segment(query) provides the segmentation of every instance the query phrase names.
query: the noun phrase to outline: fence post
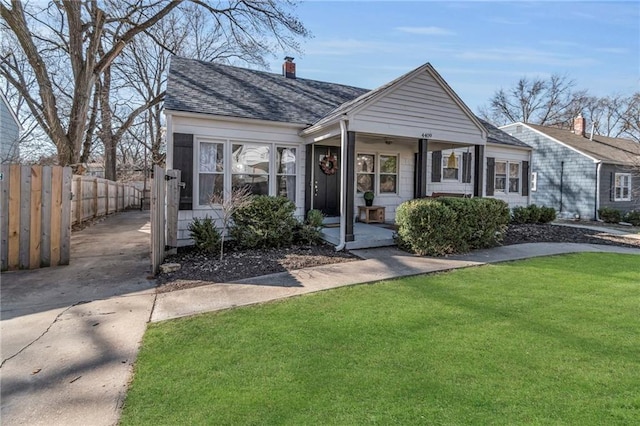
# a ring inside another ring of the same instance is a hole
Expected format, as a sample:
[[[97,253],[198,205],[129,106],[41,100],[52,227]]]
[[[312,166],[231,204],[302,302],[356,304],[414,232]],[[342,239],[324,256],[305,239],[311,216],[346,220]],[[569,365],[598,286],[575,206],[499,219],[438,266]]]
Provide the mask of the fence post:
[[[98,209],[99,205],[98,201],[99,199],[98,182],[98,178],[96,175],[93,180],[93,191],[94,195],[93,200],[93,207],[94,217],[98,217],[99,213]]]
[[[166,225],[168,254],[177,254],[178,216],[178,210],[181,176],[181,170],[167,170],[167,176],[169,177],[166,188]]]
[[[77,193],[74,201],[76,206],[75,210],[76,216],[76,223],[80,225],[82,223],[83,215],[83,206],[84,192],[82,182],[82,176],[73,176],[77,183],[76,188]]]

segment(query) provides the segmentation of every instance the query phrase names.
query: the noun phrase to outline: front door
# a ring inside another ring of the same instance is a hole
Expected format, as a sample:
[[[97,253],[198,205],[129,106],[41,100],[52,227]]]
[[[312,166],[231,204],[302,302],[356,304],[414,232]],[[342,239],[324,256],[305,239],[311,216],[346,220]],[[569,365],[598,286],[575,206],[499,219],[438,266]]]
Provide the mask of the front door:
[[[318,146],[317,144],[314,148],[314,156],[315,164],[314,177],[313,208],[322,211],[325,216],[340,216],[340,174],[342,170],[340,159],[340,147]]]

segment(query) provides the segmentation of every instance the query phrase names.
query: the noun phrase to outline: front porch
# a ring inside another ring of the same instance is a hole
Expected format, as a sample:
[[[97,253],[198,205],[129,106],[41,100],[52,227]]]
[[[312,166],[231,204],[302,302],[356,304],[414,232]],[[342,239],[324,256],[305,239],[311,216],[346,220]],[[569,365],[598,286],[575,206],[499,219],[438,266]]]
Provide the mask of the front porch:
[[[394,236],[395,232],[386,224],[367,224],[360,222],[355,222],[353,228],[353,233],[354,237],[353,241],[346,242],[345,248],[350,250],[357,249],[380,247],[391,246],[395,245]],[[325,226],[322,230],[322,238],[326,241],[336,246],[340,244],[340,226],[335,226],[331,225]]]

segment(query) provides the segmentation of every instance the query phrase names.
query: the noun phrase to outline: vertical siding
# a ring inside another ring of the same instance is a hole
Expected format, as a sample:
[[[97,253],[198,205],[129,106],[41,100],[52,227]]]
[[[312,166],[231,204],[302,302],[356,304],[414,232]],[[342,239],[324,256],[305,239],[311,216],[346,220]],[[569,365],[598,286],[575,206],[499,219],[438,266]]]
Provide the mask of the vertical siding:
[[[595,219],[596,163],[583,155],[554,141],[547,137],[524,126],[521,126],[521,131],[516,134],[516,124],[503,128],[503,130],[535,149],[532,156],[531,172],[537,172],[537,191],[531,191],[531,203],[541,206],[554,207],[561,217],[574,217],[578,215],[584,219]],[[561,189],[561,174],[563,184]]]

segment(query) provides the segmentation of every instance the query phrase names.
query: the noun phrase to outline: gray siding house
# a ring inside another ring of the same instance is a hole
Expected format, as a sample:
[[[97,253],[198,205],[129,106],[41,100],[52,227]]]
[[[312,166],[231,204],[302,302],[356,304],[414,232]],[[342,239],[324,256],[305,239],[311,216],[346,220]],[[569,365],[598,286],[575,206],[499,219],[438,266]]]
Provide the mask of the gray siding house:
[[[513,123],[500,128],[506,132],[522,141],[533,148],[531,171],[531,203],[555,208],[560,217],[569,218],[598,219],[598,208],[609,207],[625,212],[640,208],[640,179],[637,174],[640,163],[640,144],[626,139],[585,134],[585,119],[579,115],[574,121],[574,131],[525,123]]]
[[[336,236],[328,235],[326,239],[339,247],[360,248],[373,245],[393,244],[392,231],[376,226],[371,237],[368,212],[363,196],[366,191],[374,192],[375,222],[394,222],[397,208],[402,202],[416,198],[445,194],[480,197],[493,196],[514,205],[528,205],[528,172],[531,148],[477,118],[431,65],[427,63],[374,90],[299,78],[293,58],[285,58],[282,74],[277,74],[176,57],[171,61],[165,103],[167,122],[167,169],[181,169],[182,186],[178,216],[178,245],[189,244],[188,224],[196,217],[212,216],[211,194],[230,194],[235,188],[249,187],[254,194],[286,196],[295,203],[297,216],[302,217],[311,209],[321,210],[326,219],[340,226],[328,228]],[[496,171],[494,164],[511,171],[509,177]],[[357,220],[364,213],[364,224]]]
[[[0,92],[0,163],[4,163],[19,162],[19,147],[18,143],[19,139],[19,135],[21,127],[17,117],[13,111],[4,95]]]

